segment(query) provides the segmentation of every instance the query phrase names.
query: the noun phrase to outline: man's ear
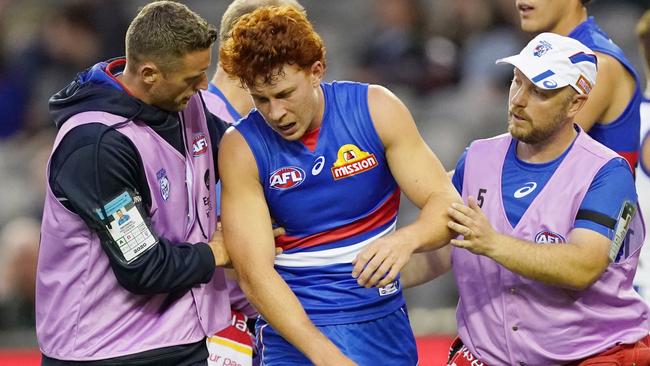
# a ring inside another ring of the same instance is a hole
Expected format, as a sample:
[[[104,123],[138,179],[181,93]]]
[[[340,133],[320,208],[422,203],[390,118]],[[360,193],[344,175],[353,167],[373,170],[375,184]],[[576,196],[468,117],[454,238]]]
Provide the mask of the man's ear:
[[[147,84],[153,84],[161,78],[161,73],[157,66],[151,62],[143,62],[140,66],[138,71],[143,81]]]
[[[575,92],[575,94],[572,98],[569,106],[568,115],[569,117],[574,118],[582,108],[585,104],[588,99],[588,96],[586,95]]]
[[[315,61],[310,68],[312,85],[316,88],[320,83],[323,77],[325,72],[325,68],[322,62],[320,61]]]

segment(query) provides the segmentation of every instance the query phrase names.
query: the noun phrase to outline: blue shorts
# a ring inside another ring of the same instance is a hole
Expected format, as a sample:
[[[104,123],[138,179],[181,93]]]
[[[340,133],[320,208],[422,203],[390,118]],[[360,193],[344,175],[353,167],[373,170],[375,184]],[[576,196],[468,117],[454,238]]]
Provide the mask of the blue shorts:
[[[393,313],[379,319],[358,323],[336,325],[318,326],[319,330],[326,336],[348,357],[361,366],[389,365],[394,366],[415,366],[418,362],[417,350],[413,333],[404,306]],[[270,325],[260,318],[256,326],[256,344],[260,357],[260,366],[311,365],[310,361],[298,350],[279,335]]]

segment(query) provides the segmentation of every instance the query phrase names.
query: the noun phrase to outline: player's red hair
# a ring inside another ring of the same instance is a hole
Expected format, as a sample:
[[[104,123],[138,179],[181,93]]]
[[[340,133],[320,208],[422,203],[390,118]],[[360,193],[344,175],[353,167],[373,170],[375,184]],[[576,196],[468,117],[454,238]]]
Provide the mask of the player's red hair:
[[[253,86],[260,84],[273,84],[285,65],[295,65],[305,70],[311,67],[315,61],[321,61],[325,67],[325,49],[322,39],[314,30],[304,13],[290,6],[275,7],[271,6],[260,8],[249,14],[242,16],[233,27],[230,39],[220,46],[220,64],[227,73],[239,78],[244,85]]]

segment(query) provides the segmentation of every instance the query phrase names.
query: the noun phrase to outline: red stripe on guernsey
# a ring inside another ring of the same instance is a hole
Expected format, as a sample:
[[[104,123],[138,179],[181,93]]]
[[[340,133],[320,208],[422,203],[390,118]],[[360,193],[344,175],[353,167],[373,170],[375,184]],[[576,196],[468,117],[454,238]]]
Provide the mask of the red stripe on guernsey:
[[[313,130],[309,131],[308,131],[301,137],[301,141],[310,151],[314,152],[316,148],[320,131],[320,127],[317,128]]]
[[[638,160],[638,153],[637,151],[631,152],[624,152],[618,151],[617,153],[623,157],[628,163],[633,173],[635,172],[635,168]]]
[[[368,231],[386,224],[392,221],[395,217],[399,208],[400,196],[400,191],[398,187],[393,193],[383,204],[364,218],[349,224],[330,231],[326,231],[302,238],[283,235],[276,238],[276,247],[280,247],[286,250],[298,247],[303,248],[311,247],[344,239]]]

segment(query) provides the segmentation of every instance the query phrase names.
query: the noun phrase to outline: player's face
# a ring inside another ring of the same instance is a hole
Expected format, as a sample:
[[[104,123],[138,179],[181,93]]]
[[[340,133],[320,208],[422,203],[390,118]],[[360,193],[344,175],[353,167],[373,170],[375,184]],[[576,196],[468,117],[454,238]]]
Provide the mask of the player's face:
[[[324,107],[324,102],[320,82],[324,71],[322,62],[318,61],[309,69],[305,70],[293,65],[285,65],[281,73],[272,84],[259,84],[255,86],[248,86],[251,95],[255,106],[263,116],[270,127],[287,140],[294,141],[299,139],[308,131],[320,126]]]
[[[579,0],[516,0],[516,5],[519,12],[522,30],[533,33],[550,32],[554,31],[562,20],[568,6],[571,2]]]
[[[545,90],[537,87],[520,71],[515,67],[514,74],[509,93],[508,128],[509,133],[518,140],[528,144],[537,144],[546,142],[556,134],[569,120],[568,113],[571,100],[575,93],[571,87],[566,87],[556,90]]]
[[[208,86],[208,79],[206,73],[211,61],[211,48],[204,50],[191,52],[178,59],[176,65],[169,67],[174,69],[165,73],[159,73],[160,78],[151,87],[149,92],[152,100],[151,104],[168,111],[173,112],[177,112],[183,110],[187,105],[190,99],[197,91],[201,89],[205,90]]]

